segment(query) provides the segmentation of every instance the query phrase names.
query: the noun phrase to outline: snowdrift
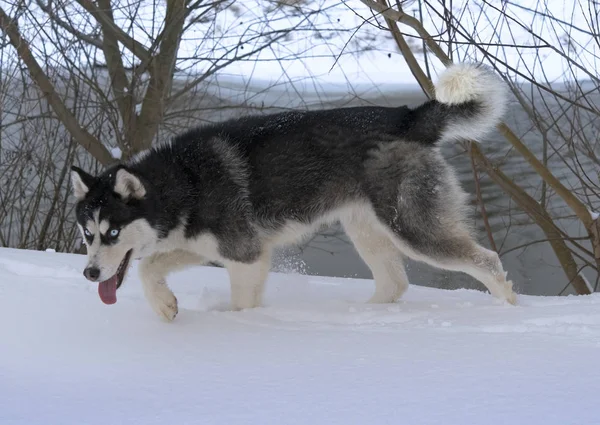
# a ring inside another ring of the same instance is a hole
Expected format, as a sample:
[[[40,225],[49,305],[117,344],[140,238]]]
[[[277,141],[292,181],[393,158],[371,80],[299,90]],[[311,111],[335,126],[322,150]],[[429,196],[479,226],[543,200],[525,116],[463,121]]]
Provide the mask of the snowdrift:
[[[159,320],[144,301],[136,270],[131,270],[114,306],[106,306],[99,301],[95,284],[86,283],[81,273],[86,257],[54,253],[0,249],[0,424],[260,424],[328,425],[335,424],[489,424],[598,424],[597,395],[600,389],[600,372],[595,362],[600,349],[600,295],[561,298],[521,296],[517,307],[500,304],[488,294],[475,291],[445,291],[412,286],[401,302],[385,305],[364,305],[373,290],[373,281],[272,273],[268,282],[265,307],[241,312],[226,311],[229,291],[225,270],[200,267],[173,274],[169,282],[179,299],[180,313],[171,325]]]

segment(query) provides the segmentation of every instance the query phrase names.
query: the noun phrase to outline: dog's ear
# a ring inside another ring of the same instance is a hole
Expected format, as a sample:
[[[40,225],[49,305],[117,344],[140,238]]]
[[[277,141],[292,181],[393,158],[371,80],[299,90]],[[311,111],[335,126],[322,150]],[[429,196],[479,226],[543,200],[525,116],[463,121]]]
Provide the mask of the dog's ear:
[[[146,194],[146,190],[140,179],[125,169],[121,167],[117,172],[115,178],[114,192],[121,196],[121,198],[125,200],[133,198],[134,199],[142,199]]]
[[[71,179],[73,188],[73,192],[77,200],[80,201],[85,197],[89,190],[96,180],[96,178],[79,168],[75,166],[71,166]]]

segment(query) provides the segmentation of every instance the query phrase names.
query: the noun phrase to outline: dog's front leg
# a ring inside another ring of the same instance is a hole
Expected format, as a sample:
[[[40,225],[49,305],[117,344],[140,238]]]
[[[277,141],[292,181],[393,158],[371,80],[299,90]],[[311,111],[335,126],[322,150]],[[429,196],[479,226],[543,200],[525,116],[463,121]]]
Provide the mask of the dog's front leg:
[[[230,277],[231,293],[231,306],[233,310],[239,310],[261,306],[264,286],[271,264],[269,255],[263,255],[256,261],[252,263],[245,263],[229,261],[224,262]]]
[[[179,250],[175,250],[170,252],[154,254],[141,260],[139,268],[140,275],[145,296],[154,311],[163,319],[170,322],[176,317],[178,310],[177,299],[166,283],[166,277],[170,272],[194,265],[205,264],[205,258],[187,251]]]

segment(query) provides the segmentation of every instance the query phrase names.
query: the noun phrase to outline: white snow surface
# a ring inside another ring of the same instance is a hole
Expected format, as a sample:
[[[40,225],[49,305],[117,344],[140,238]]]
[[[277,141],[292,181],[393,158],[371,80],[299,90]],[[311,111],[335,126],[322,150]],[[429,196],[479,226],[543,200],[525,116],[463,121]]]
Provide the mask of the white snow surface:
[[[519,306],[513,307],[496,302],[486,293],[466,290],[448,291],[412,286],[401,302],[385,305],[364,304],[373,291],[373,281],[272,273],[268,282],[264,307],[240,312],[227,311],[229,289],[225,269],[200,267],[173,274],[169,281],[180,301],[180,312],[173,324],[159,321],[144,300],[134,263],[113,307],[101,304],[94,284],[87,283],[81,275],[85,256],[0,248],[0,424],[261,424],[345,424],[487,424],[598,424],[597,395],[600,390],[600,371],[595,363],[600,349],[600,294],[570,298],[521,296]]]
[[[243,53],[234,46],[244,44],[247,51],[259,47],[255,33],[289,29],[298,26],[299,30],[248,59],[238,60],[229,65],[219,74],[249,82],[261,81],[290,85],[299,90],[327,91],[328,84],[343,85],[350,91],[358,84],[377,86],[383,91],[395,84],[417,86],[416,81],[389,32],[382,16],[357,0],[312,0],[301,2],[300,14],[292,14],[289,8],[279,8],[280,12],[264,15],[265,5],[274,3],[264,0],[247,0],[217,13],[215,27],[191,29],[182,40],[180,51],[180,68],[209,66],[201,61],[199,66],[181,58],[195,57],[199,38],[205,41],[207,51],[226,52],[217,61]],[[550,0],[542,2],[535,0],[521,0],[509,2],[458,0],[451,5],[459,22],[459,43],[453,44],[454,60],[494,63],[513,80],[522,81],[522,73],[543,82],[591,78],[570,63],[561,54],[589,70],[597,70],[599,47],[589,31],[596,12],[594,8],[584,8],[575,0]],[[423,26],[435,38],[447,30],[442,19],[447,2],[433,1],[424,8]],[[424,56],[416,47],[421,45],[415,31],[408,26],[400,25],[418,61],[425,68]],[[402,1],[405,13],[419,17],[418,3],[410,1]],[[428,65],[436,74],[446,68],[430,54]],[[488,47],[485,54],[470,44],[472,39]],[[313,31],[307,31],[308,21]],[[500,60],[490,59],[489,53]],[[519,69],[517,74],[509,68]]]

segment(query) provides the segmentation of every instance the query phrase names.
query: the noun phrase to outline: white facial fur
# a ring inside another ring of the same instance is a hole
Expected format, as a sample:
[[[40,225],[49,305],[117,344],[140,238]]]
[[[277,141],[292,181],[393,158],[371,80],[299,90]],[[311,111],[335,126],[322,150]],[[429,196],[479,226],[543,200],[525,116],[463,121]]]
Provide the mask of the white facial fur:
[[[156,232],[145,219],[138,219],[121,228],[116,243],[109,245],[105,245],[101,243],[101,235],[106,237],[106,233],[110,231],[111,227],[109,221],[105,220],[99,221],[99,215],[100,211],[96,210],[93,215],[94,220],[89,220],[86,224],[86,228],[94,237],[92,243],[88,244],[83,227],[78,225],[87,248],[88,262],[87,267],[97,267],[100,271],[99,281],[103,281],[109,279],[116,273],[120,264],[128,251],[132,249],[132,258],[147,255],[154,249],[158,236]]]

